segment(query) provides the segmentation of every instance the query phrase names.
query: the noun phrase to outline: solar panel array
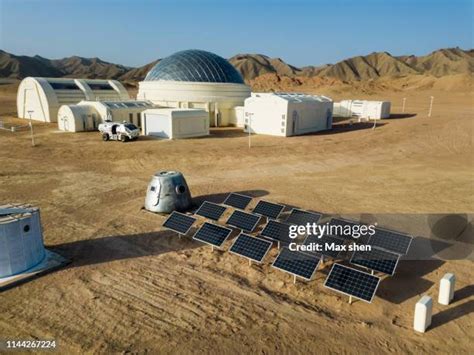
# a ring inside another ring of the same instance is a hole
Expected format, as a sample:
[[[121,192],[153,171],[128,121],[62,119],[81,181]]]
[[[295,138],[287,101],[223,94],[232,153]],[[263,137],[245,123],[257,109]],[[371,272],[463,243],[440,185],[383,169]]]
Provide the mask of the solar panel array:
[[[202,226],[197,232],[194,236],[193,239],[209,244],[213,246],[220,247],[230,235],[232,231],[231,229],[220,226],[206,222]]]
[[[274,219],[277,219],[281,212],[283,211],[284,207],[283,205],[273,203],[266,201],[260,200],[257,204],[253,211],[253,213],[257,214]]]
[[[211,202],[206,201],[201,204],[201,205],[199,209],[197,210],[195,214],[211,219],[215,221],[219,220],[219,219],[225,211],[226,209],[225,207]]]
[[[365,267],[372,270],[384,273],[389,275],[393,275],[395,271],[399,258],[398,254],[393,253],[372,247],[371,251],[355,251],[352,257],[351,263],[357,265]]]
[[[241,233],[230,248],[230,252],[234,253],[236,254],[258,262],[261,262],[270,249],[272,245],[272,243],[268,241],[253,237],[249,235]]]
[[[333,266],[325,282],[325,287],[329,288],[347,295],[355,297],[370,303],[374,296],[378,286],[380,278],[361,271],[350,268],[336,263]]]
[[[325,256],[328,256],[334,259],[338,257],[340,253],[340,250],[338,250],[338,246],[341,246],[345,244],[345,240],[344,239],[328,235],[324,235],[319,238],[318,236],[314,235],[309,235],[306,239],[304,243],[305,245],[309,245],[314,242],[317,245],[321,245],[321,251],[317,252]],[[329,248],[329,245],[334,245],[334,249]]]
[[[271,218],[261,232],[260,236],[286,244],[296,241],[289,237],[290,225],[306,225],[320,222],[321,214],[294,208],[284,223],[275,221],[284,209],[283,205],[260,200],[253,210],[254,214],[235,209],[226,223],[249,233],[254,231],[262,216]],[[304,242],[305,246],[315,244],[322,247],[310,252],[292,251],[287,247],[283,247],[271,266],[275,268],[302,278],[306,280],[311,280],[319,264],[321,255],[337,258],[340,254],[339,247],[345,244],[346,240],[361,242],[369,238],[354,239],[351,235],[341,232],[334,235],[327,234],[320,237],[316,235],[309,235]],[[411,236],[397,232],[376,227],[375,234],[367,241],[373,248],[369,251],[354,251],[350,263],[389,275],[393,275],[397,266],[400,256],[407,253],[412,240]],[[370,303],[374,296],[380,281],[380,278],[365,272],[335,263],[332,268],[325,282],[326,287]],[[241,232],[228,251],[260,263],[269,251],[272,245],[270,241],[258,238]],[[219,248],[233,232],[228,228],[207,222],[206,221],[192,238]],[[174,211],[163,223],[164,227],[181,234],[187,234],[195,222],[196,218]],[[201,204],[195,214],[217,221],[221,218],[227,208],[218,204],[206,201]],[[231,192],[223,203],[239,209],[245,209],[251,201],[251,197]],[[329,226],[339,226],[348,229],[361,224],[340,218],[334,218],[329,222]]]
[[[226,223],[227,224],[243,230],[248,232],[252,232],[254,230],[260,219],[260,216],[256,216],[252,214],[237,210],[235,210],[229,218]]]
[[[321,214],[317,213],[309,212],[303,210],[297,209],[293,209],[290,214],[286,220],[286,223],[300,225],[305,225],[308,223],[312,224],[314,223],[318,223],[321,217]]]
[[[317,268],[320,261],[319,257],[315,255],[306,254],[301,252],[296,251],[292,251],[284,246],[281,251],[277,258],[272,265],[273,267],[289,273],[300,277],[306,280],[311,280]]]
[[[196,218],[174,211],[166,220],[163,224],[163,226],[176,232],[182,234],[187,234],[187,233],[196,220]]]
[[[261,236],[269,238],[275,241],[281,242],[285,244],[288,244],[293,241],[289,236],[290,230],[290,226],[287,224],[274,221],[270,220],[264,228],[260,234]]]
[[[237,208],[241,209],[245,209],[251,201],[252,199],[253,198],[245,195],[234,193],[230,193],[227,197],[223,203],[226,205]]]
[[[383,249],[397,253],[403,255],[407,253],[412,241],[412,237],[401,233],[379,228],[375,228],[375,234],[370,237],[369,243],[370,245],[379,247]]]

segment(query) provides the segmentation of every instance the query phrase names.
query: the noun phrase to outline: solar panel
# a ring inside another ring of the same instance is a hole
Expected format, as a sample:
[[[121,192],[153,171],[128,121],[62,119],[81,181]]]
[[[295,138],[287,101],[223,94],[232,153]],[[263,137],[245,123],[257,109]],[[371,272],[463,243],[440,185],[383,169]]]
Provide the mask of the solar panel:
[[[254,230],[260,219],[260,217],[252,214],[236,210],[232,214],[227,221],[226,224],[233,226],[248,232],[252,232]]]
[[[340,251],[338,247],[344,245],[345,241],[344,239],[328,235],[324,235],[320,238],[315,235],[310,235],[305,239],[304,245],[309,245],[313,243],[321,246],[321,251],[310,251],[315,252],[323,255],[328,256],[334,259],[337,258],[341,251]]]
[[[217,204],[211,202],[205,201],[204,201],[196,212],[195,214],[211,219],[217,221],[222,215],[225,212],[226,208]]]
[[[227,197],[225,201],[223,203],[226,205],[237,208],[241,209],[245,209],[251,201],[252,197],[236,193],[230,193]]]
[[[361,271],[350,268],[336,263],[333,266],[325,282],[324,286],[347,295],[355,297],[369,303],[372,301],[378,286],[380,278]]]
[[[278,204],[273,203],[266,201],[260,200],[256,206],[253,211],[253,213],[257,214],[274,219],[278,218],[278,217],[283,210],[285,206]]]
[[[264,228],[260,234],[261,236],[269,238],[273,240],[287,244],[288,244],[294,240],[289,237],[290,231],[290,226],[287,224],[274,221],[270,220]]]
[[[394,252],[400,254],[406,254],[410,246],[413,237],[401,233],[380,228],[375,228],[375,234],[370,237],[369,243],[370,245],[379,247],[386,250]]]
[[[206,222],[202,226],[197,232],[194,236],[193,239],[209,244],[213,246],[220,247],[224,242],[228,238],[232,231],[231,229],[220,226]]]
[[[289,273],[300,277],[307,280],[311,280],[318,266],[320,259],[318,256],[304,253],[296,251],[292,251],[288,248],[284,247],[272,265],[273,267]]]
[[[166,220],[163,224],[163,226],[178,233],[183,234],[187,234],[187,233],[196,220],[196,218],[187,215],[174,211]]]
[[[230,252],[235,254],[240,255],[249,259],[257,262],[261,262],[270,249],[272,245],[272,243],[268,241],[253,237],[249,235],[241,233],[235,241],[231,248],[230,247]]]
[[[309,223],[311,224],[316,223],[318,223],[321,217],[321,214],[317,213],[310,212],[298,209],[293,209],[290,214],[286,220],[286,223],[298,225],[305,225]]]
[[[398,254],[393,253],[372,247],[371,251],[355,251],[352,257],[351,263],[357,265],[365,267],[375,271],[381,272],[389,275],[393,275],[395,271],[399,258]]]

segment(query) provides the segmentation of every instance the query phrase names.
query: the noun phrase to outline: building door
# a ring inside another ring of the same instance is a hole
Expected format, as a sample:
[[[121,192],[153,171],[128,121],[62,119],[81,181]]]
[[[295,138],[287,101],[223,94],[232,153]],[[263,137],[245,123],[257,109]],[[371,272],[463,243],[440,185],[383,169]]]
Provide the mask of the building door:
[[[292,135],[296,135],[297,133],[297,126],[298,114],[296,110],[294,110],[292,116]]]
[[[129,113],[129,121],[130,123],[134,123],[133,118],[133,113]]]

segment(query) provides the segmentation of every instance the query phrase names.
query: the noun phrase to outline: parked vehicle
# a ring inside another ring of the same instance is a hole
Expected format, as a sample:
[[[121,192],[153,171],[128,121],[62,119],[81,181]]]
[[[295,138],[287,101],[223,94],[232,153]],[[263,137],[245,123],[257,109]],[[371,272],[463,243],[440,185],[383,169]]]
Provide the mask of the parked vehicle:
[[[117,122],[104,122],[104,123],[99,124],[98,130],[102,133],[102,137],[103,141],[115,140],[125,142],[138,139],[140,131],[138,127],[131,123],[125,122],[121,123]]]

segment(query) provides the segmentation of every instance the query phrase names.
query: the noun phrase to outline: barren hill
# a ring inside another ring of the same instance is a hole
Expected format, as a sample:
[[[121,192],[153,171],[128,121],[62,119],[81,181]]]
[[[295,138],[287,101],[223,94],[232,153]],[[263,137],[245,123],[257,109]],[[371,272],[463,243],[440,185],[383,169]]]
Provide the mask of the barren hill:
[[[364,81],[382,78],[398,78],[413,75],[429,75],[437,77],[459,74],[472,74],[474,70],[474,50],[463,50],[459,48],[449,48],[435,51],[425,56],[393,56],[386,52],[375,52],[365,56],[358,56],[343,60],[335,64],[329,64],[322,66],[310,66],[299,68],[289,64],[279,58],[273,58],[260,54],[241,54],[231,57],[229,60],[248,82],[267,74],[275,75],[274,79],[290,78],[304,82],[306,78],[324,77],[332,78],[345,82]],[[0,50],[0,77],[20,79],[29,76],[108,78],[131,82],[141,81],[147,73],[159,60],[153,62],[137,68],[129,68],[122,65],[110,63],[97,58],[83,58],[75,56],[61,59],[53,60],[40,57],[16,56]]]
[[[17,56],[6,52],[0,49],[0,77],[2,78],[21,79],[28,76],[58,77],[63,76],[63,72],[62,72],[51,64],[49,60],[38,56],[31,57],[27,56]]]
[[[131,68],[116,64],[106,62],[98,58],[84,58],[76,56],[55,60],[51,60],[51,64],[62,72],[66,76],[70,77],[93,78],[111,78],[115,79],[131,70]]]
[[[302,75],[302,70],[286,63],[281,58],[273,58],[260,54],[239,54],[230,58],[229,61],[241,74],[246,80],[250,80],[264,74],[273,73],[280,75],[289,76]]]

